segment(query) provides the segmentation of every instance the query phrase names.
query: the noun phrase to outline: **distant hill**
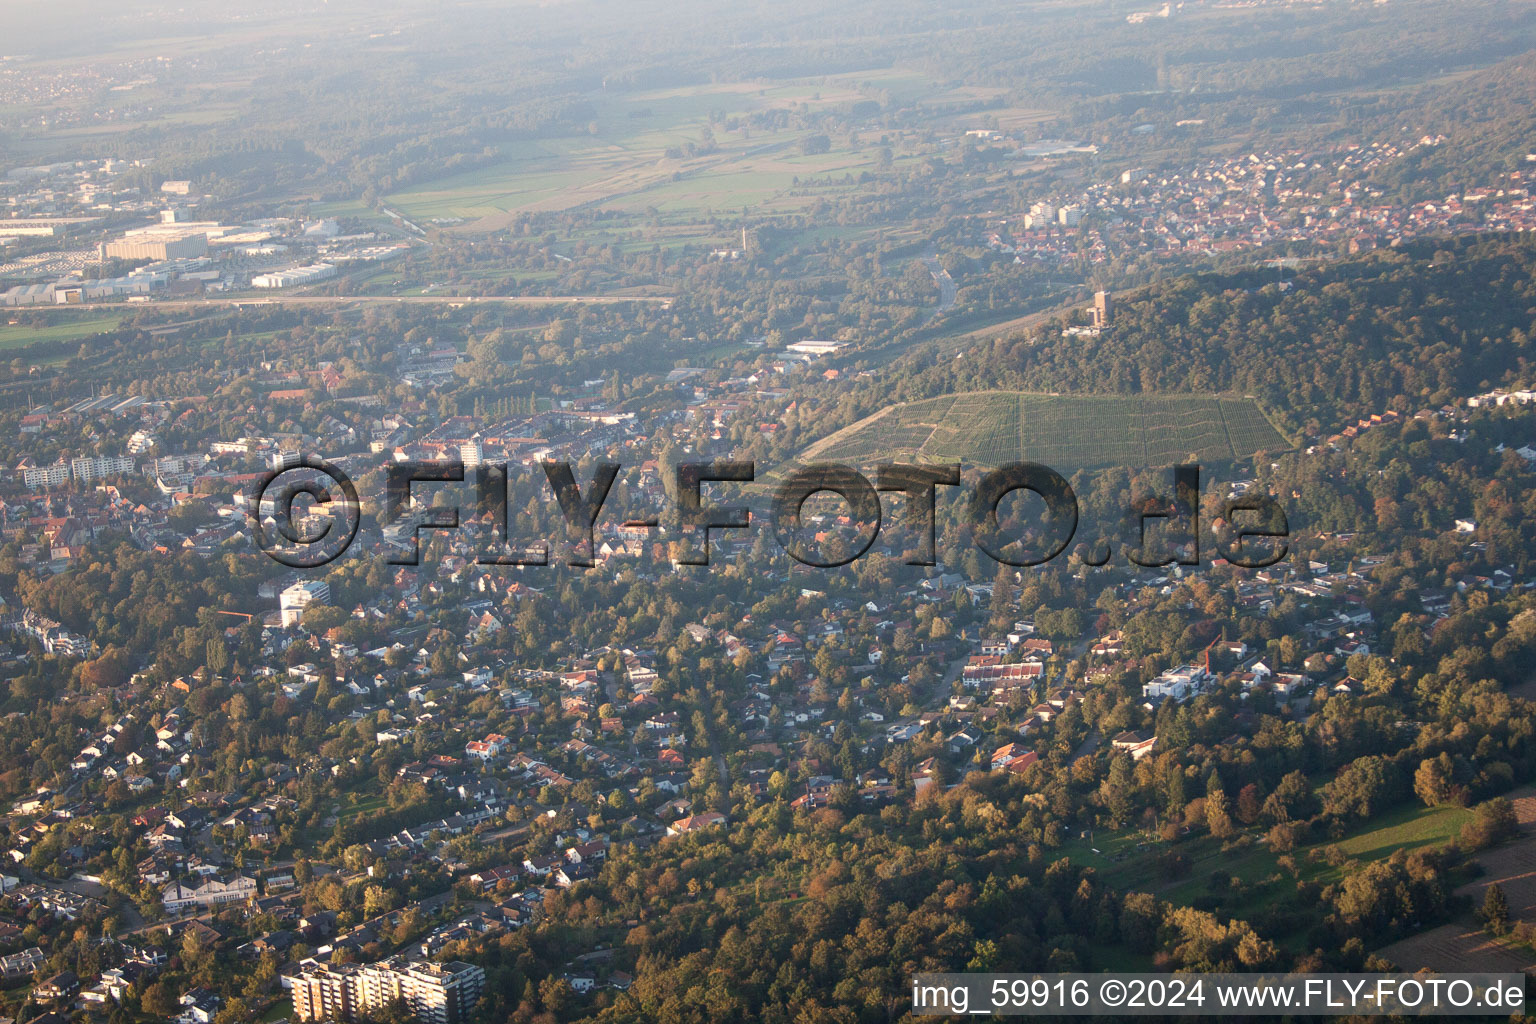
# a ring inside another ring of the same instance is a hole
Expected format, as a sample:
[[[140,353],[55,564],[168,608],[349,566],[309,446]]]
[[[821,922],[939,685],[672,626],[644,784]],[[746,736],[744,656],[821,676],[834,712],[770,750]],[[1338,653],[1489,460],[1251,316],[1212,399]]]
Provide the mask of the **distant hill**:
[[[1185,275],[1119,293],[1112,328],[1097,338],[1064,337],[1055,322],[985,338],[967,338],[957,354],[954,339],[945,338],[871,378],[853,405],[871,412],[891,403],[886,394],[911,401],[984,391],[1113,396],[1242,395],[1255,397],[1276,426],[1288,436],[1337,430],[1364,416],[1393,409],[1408,416],[1496,386],[1526,385],[1536,358],[1536,235],[1469,235],[1421,239],[1338,260],[1312,263],[1284,278],[1268,267]]]
[[[986,467],[1019,460],[1039,461],[1063,472],[1112,466],[1135,468],[1164,466],[1184,461],[1227,462],[1291,447],[1254,400],[1246,398],[1166,395],[1076,396],[1008,391],[978,391],[892,405],[813,444],[798,460],[868,465],[899,459],[923,461],[957,461]]]

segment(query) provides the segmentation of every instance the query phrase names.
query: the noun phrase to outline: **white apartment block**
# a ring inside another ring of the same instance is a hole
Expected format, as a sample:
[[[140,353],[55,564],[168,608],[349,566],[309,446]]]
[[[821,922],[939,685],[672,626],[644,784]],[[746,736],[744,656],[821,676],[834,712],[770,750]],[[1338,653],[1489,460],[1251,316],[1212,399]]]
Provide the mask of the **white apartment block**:
[[[321,581],[301,581],[283,590],[280,594],[280,606],[283,628],[290,628],[300,622],[305,607],[314,603],[325,605],[329,603],[331,595],[328,583]]]
[[[76,482],[88,483],[116,475],[130,474],[136,471],[136,463],[133,458],[126,456],[87,456],[75,458],[71,463],[71,469]]]
[[[1177,701],[1182,701],[1202,693],[1215,678],[1202,667],[1191,665],[1185,665],[1164,672],[1151,681],[1143,685],[1143,696],[1150,698],[1167,698]]]
[[[397,1001],[403,1002],[415,1019],[426,1024],[460,1024],[467,1019],[484,990],[485,978],[483,968],[463,962],[440,963],[398,956],[367,965],[331,965],[319,963],[308,964],[293,983],[294,1016],[301,1022],[326,1020],[345,1021],[368,1015]]]
[[[51,465],[29,467],[23,470],[23,481],[26,487],[33,490],[67,485],[70,480],[70,465],[62,460]]]

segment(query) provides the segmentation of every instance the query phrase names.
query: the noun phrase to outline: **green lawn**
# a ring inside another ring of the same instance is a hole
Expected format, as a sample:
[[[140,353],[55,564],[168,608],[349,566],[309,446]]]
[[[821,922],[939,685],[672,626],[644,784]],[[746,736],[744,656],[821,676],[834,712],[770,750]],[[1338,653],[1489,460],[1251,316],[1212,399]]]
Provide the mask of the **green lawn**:
[[[693,357],[696,361],[707,365],[711,365],[732,356],[755,351],[744,344],[736,342],[724,342],[700,351]]]
[[[0,351],[22,348],[38,342],[68,341],[100,334],[115,329],[121,321],[121,316],[102,316],[83,319],[76,315],[54,315],[46,326],[37,328],[21,325],[0,324]]]
[[[283,1019],[291,1019],[293,1011],[291,998],[285,997],[275,1002],[269,1009],[258,1018],[259,1024],[271,1024],[271,1022]]]
[[[380,793],[361,797],[355,805],[343,803],[338,817],[344,822],[372,813],[386,806],[387,798]]]
[[[1373,820],[1371,828],[1343,839],[1338,844],[1350,857],[1364,861],[1375,861],[1387,858],[1399,849],[1415,850],[1421,848],[1442,846],[1456,837],[1463,825],[1474,817],[1472,810],[1451,804],[1428,808],[1412,803]],[[1337,869],[1326,869],[1311,877],[1326,881],[1336,880],[1342,873]]]

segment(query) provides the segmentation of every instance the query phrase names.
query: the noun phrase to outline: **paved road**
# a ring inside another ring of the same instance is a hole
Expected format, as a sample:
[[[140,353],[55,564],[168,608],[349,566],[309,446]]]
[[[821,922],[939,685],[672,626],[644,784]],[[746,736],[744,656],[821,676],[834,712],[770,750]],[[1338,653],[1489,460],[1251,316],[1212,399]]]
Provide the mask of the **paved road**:
[[[925,701],[918,706],[928,708],[935,708],[941,710],[947,705],[948,698],[951,694],[951,686],[961,675],[970,656],[967,652],[953,662],[948,668],[941,678],[935,681]]]
[[[1071,761],[1093,754],[1102,744],[1102,736],[1096,731],[1092,731],[1071,755]]]
[[[983,339],[1003,334],[1022,332],[1033,329],[1053,317],[1062,316],[1078,306],[1074,303],[1061,307],[1041,311],[1014,318],[971,331],[961,337],[965,339]]]

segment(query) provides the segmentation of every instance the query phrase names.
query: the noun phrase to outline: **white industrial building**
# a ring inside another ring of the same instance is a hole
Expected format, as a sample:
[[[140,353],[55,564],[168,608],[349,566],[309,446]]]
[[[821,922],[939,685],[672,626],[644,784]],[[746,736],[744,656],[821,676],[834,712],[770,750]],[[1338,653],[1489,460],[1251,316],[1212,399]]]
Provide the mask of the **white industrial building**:
[[[814,357],[826,356],[834,353],[843,347],[843,343],[833,341],[808,339],[803,341],[793,343],[786,346],[787,351]]]
[[[265,273],[252,278],[252,286],[256,288],[273,289],[300,286],[314,283],[335,277],[337,273],[336,267],[330,264],[321,263]]]
[[[11,307],[44,304],[56,304],[55,285],[51,283],[45,284],[18,285],[0,293],[0,306]]]
[[[156,225],[126,233],[121,239],[103,244],[102,253],[105,257],[129,260],[163,260],[204,256],[208,251],[208,226],[201,224],[172,223]]]
[[[101,223],[102,217],[36,217],[34,218],[12,218],[0,219],[0,235],[11,237],[57,237],[73,229],[81,229]]]

